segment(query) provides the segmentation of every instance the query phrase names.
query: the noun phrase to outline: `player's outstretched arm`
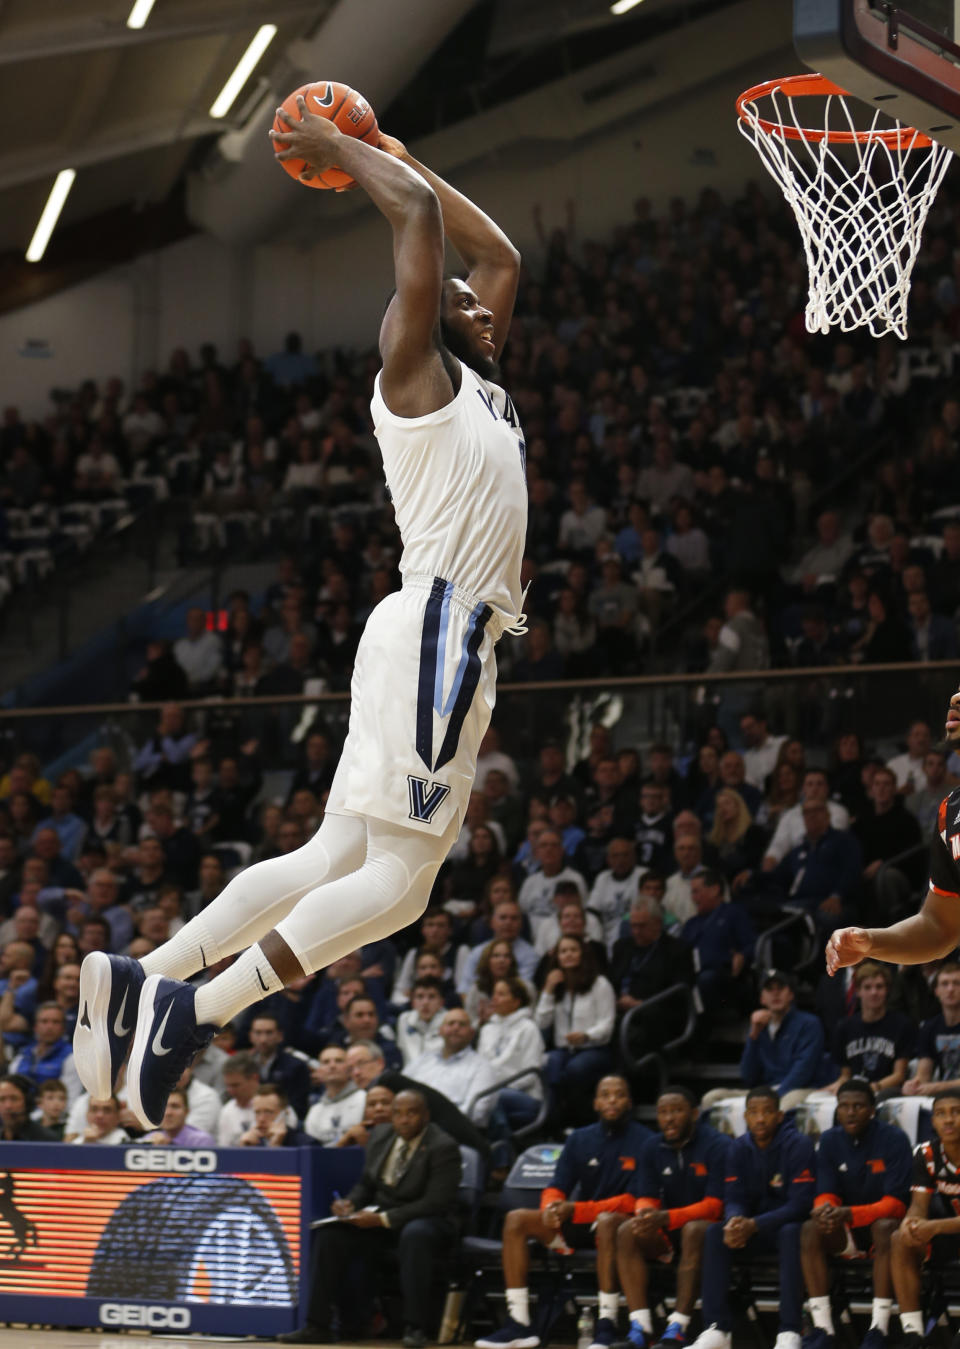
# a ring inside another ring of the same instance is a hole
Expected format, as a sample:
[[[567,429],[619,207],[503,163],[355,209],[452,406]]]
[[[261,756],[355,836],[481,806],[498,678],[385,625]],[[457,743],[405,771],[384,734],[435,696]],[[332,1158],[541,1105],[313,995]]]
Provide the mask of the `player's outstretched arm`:
[[[443,224],[438,197],[422,176],[397,158],[359,140],[342,134],[330,120],[310,113],[302,97],[298,97],[299,122],[278,110],[288,129],[269,134],[287,147],[276,151],[277,159],[304,158],[316,170],[337,166],[349,173],[371,198],[393,228],[396,292],[381,326],[380,343],[384,364],[381,385],[388,408],[400,417],[424,416],[446,405],[454,392],[439,351],[439,318],[443,279]]]
[[[918,913],[888,928],[869,929],[850,927],[835,931],[827,943],[826,952],[827,971],[832,976],[840,968],[856,964],[867,958],[900,964],[919,964],[945,957],[960,943],[960,900],[931,890]]]
[[[445,233],[468,268],[468,283],[480,301],[494,315],[494,342],[498,359],[506,340],[515,302],[520,268],[520,254],[506,235],[487,214],[438,175],[414,158],[399,140],[381,133],[379,148],[412,168],[427,182],[437,195],[442,212]]]

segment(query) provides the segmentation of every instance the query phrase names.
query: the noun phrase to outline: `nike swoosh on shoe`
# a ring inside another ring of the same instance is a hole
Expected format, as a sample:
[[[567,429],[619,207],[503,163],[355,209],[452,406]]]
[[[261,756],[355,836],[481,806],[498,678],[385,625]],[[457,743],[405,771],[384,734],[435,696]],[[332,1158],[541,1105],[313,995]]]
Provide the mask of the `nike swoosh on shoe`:
[[[159,1057],[164,1056],[170,1053],[173,1046],[163,1047],[162,1040],[163,1033],[172,1010],[173,1003],[171,1001],[168,1006],[163,1019],[153,1039],[151,1047],[153,1054]]]
[[[129,1033],[131,1026],[125,1026],[123,1023],[123,1016],[126,1006],[129,989],[125,987],[122,1000],[116,1016],[113,1029],[115,1034],[119,1037],[123,1037]]]

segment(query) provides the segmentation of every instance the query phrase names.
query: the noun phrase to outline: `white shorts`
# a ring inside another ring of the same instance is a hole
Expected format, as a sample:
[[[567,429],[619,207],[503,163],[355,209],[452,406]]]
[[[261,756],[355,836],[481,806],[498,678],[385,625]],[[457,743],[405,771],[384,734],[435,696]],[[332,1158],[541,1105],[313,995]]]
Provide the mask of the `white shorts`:
[[[504,625],[491,608],[442,578],[406,575],[402,590],[385,598],[371,614],[359,644],[351,684],[351,706],[348,733],[327,803],[327,811],[374,817],[433,835],[443,835],[455,817],[459,829],[474,782],[479,744],[489,724],[495,702],[496,667],[494,647]]]

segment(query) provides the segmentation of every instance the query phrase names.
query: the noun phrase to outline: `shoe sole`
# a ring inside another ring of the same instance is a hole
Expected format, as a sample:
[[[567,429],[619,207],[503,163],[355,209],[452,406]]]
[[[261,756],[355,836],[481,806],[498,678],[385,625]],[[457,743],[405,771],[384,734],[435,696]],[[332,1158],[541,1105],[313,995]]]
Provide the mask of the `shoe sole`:
[[[474,1342],[475,1349],[539,1349],[540,1339],[536,1336],[529,1336],[508,1341],[478,1340]]]
[[[84,960],[81,966],[79,993],[80,1012],[74,1034],[73,1047],[74,1062],[81,1083],[92,1099],[101,1100],[109,1098],[113,1091],[108,1013],[112,987],[112,966],[108,956],[101,952],[91,952]],[[90,1024],[88,1028],[80,1024],[84,1013]]]
[[[159,1128],[161,1120],[152,1120],[145,1111],[140,1090],[144,1059],[150,1051],[150,1042],[153,1030],[156,991],[164,976],[152,975],[146,978],[141,988],[138,1006],[136,1026],[128,1064],[127,1079],[127,1104],[146,1131]]]

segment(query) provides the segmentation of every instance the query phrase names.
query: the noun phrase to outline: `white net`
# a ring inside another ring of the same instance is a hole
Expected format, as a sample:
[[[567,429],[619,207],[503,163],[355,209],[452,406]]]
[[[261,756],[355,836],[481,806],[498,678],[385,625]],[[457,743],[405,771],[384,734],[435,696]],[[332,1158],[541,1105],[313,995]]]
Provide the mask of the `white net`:
[[[822,98],[794,97],[777,83],[752,90],[740,104],[739,129],[754,146],[797,217],[809,271],[809,292],[805,318],[808,331],[826,333],[832,325],[846,332],[866,325],[875,337],[892,332],[905,340],[910,283],[925,220],[951,160],[952,152],[917,132],[874,113],[868,127],[857,127],[852,103],[840,91],[824,93]],[[824,121],[810,128],[810,109],[822,105]],[[782,82],[789,88],[810,79],[831,90],[829,83],[811,76]],[[802,107],[807,125],[797,115]]]

